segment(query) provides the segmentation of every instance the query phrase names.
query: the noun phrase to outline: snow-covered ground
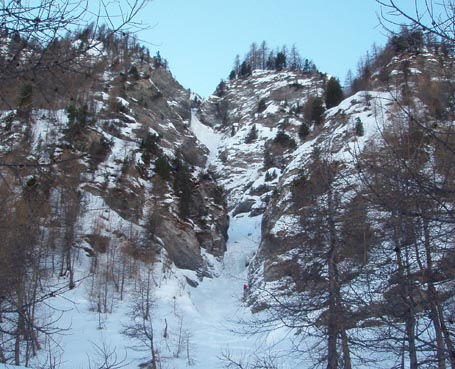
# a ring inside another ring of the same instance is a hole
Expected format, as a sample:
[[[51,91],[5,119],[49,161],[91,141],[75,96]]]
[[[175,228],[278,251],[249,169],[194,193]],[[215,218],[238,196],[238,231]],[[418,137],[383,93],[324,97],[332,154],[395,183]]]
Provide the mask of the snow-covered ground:
[[[233,218],[229,234],[228,250],[223,259],[218,261],[212,258],[215,278],[206,278],[195,288],[189,286],[185,281],[185,275],[195,279],[195,273],[174,268],[163,274],[161,264],[155,267],[152,316],[155,329],[155,343],[160,353],[162,368],[177,369],[190,367],[197,369],[208,369],[221,368],[225,365],[220,358],[228,352],[237,357],[257,352],[263,344],[261,340],[237,333],[243,329],[238,322],[248,320],[250,312],[243,302],[243,286],[246,281],[246,267],[257,247],[260,234],[261,217],[254,218]],[[94,365],[101,360],[97,347],[105,346],[110,351],[115,351],[119,362],[124,360],[125,368],[135,368],[149,358],[148,353],[135,351],[132,347],[138,344],[120,333],[129,323],[133,294],[128,295],[123,301],[114,301],[113,313],[107,314],[99,314],[93,311],[93,305],[88,296],[91,278],[86,278],[76,289],[56,298],[53,303],[54,307],[64,312],[57,325],[69,329],[57,338],[58,346],[54,346],[53,353],[61,363],[60,369],[79,369]],[[163,337],[166,322],[168,326],[168,338]],[[184,344],[179,350],[179,342],[183,338]],[[40,361],[44,362],[46,358],[41,356]]]
[[[267,356],[270,347],[277,355],[284,355],[293,348],[286,331],[278,330],[270,334],[245,335],[245,321],[252,317],[250,310],[243,301],[243,286],[247,280],[247,267],[260,243],[262,216],[250,217],[245,213],[235,216],[231,214],[227,251],[223,258],[217,259],[210,255],[204,255],[213,277],[204,277],[201,282],[195,272],[167,265],[164,259],[155,264],[152,271],[152,316],[155,346],[159,354],[161,369],[178,369],[190,367],[197,369],[213,369],[226,367],[222,357],[228,355],[235,360],[248,361],[251,355]],[[56,325],[63,330],[60,335],[53,335],[53,341],[41,351],[32,366],[50,368],[50,360],[56,361],[55,367],[63,369],[89,369],[101,367],[103,353],[112,354],[110,359],[125,368],[137,368],[139,364],[150,359],[150,352],[135,350],[140,344],[121,333],[135,320],[130,316],[137,298],[135,277],[129,280],[123,300],[113,291],[100,291],[109,294],[109,313],[97,313],[97,278],[90,274],[92,260],[81,252],[77,261],[76,270],[77,288],[51,299],[53,315],[47,320],[57,319]],[[234,137],[225,137],[200,122],[196,114],[192,114],[190,129],[209,152],[207,166],[214,165],[219,173],[224,170],[222,162],[218,157],[219,151],[228,151],[232,148],[232,154],[262,152],[251,147],[276,136],[277,128],[257,125],[258,141],[251,144],[244,143],[249,130],[245,125]],[[345,111],[364,123],[365,136],[352,141],[353,151],[377,133],[379,125],[376,116],[358,107],[362,98],[360,93],[340,104]],[[235,195],[235,190],[250,182],[252,188],[259,188],[265,184],[261,158],[256,166],[249,164],[241,171],[231,171],[228,182],[222,184]],[[84,229],[86,225],[99,224],[106,206],[100,198],[91,194],[87,199],[88,211],[81,221],[81,227],[88,234],[97,232]],[[302,157],[307,157],[312,149],[312,141],[308,141],[297,149],[294,160],[288,167],[288,171],[301,167]],[[51,127],[38,120],[34,134],[36,147],[52,133]],[[121,160],[128,148],[121,146],[119,138],[107,137],[113,144],[110,157],[112,161]],[[280,369],[299,367],[289,356],[280,361]],[[255,196],[230,196],[229,208],[233,208],[240,202]],[[371,95],[371,100],[386,103],[391,99],[388,94]],[[282,173],[278,168],[270,168],[268,173],[277,176],[267,183],[276,184]],[[111,225],[123,221],[120,217],[108,216]],[[339,135],[353,127],[333,126],[340,131]],[[59,110],[56,121],[66,119],[64,112]],[[147,265],[142,265],[139,272],[142,276],[148,272]],[[109,172],[109,161],[98,173]],[[198,287],[192,287],[186,280],[198,281]],[[284,218],[280,222],[290,225],[292,219]],[[126,129],[134,129],[137,123],[129,123]],[[0,364],[0,369],[12,367]],[[280,221],[274,227],[279,231]],[[65,284],[65,279],[55,282]]]
[[[280,339],[279,335],[270,336],[264,335],[250,336],[240,332],[246,331],[244,322],[249,320],[251,312],[243,301],[244,285],[247,280],[247,266],[257,249],[260,241],[262,216],[251,217],[240,215],[231,218],[227,251],[222,259],[204,254],[213,277],[203,277],[202,282],[194,271],[178,269],[162,260],[156,263],[151,271],[144,263],[139,269],[138,275],[152,275],[151,299],[153,304],[151,313],[153,324],[155,347],[159,354],[161,369],[177,369],[191,367],[197,369],[212,369],[225,367],[226,363],[221,357],[228,355],[236,360],[248,360],[249,356],[267,354],[268,347]],[[52,339],[32,362],[32,366],[41,368],[80,369],[102,367],[103,354],[111,354],[110,361],[124,368],[134,368],[150,359],[150,351],[138,351],[139,342],[125,336],[122,332],[135,321],[131,313],[137,298],[137,279],[131,278],[126,286],[123,300],[111,287],[104,291],[96,285],[104,275],[100,266],[96,276],[90,272],[93,261],[81,251],[75,265],[77,285],[75,289],[54,297],[49,302],[52,314],[47,320],[56,320],[55,325],[62,329],[61,334],[52,335]],[[193,115],[191,127],[201,143],[209,149],[208,165],[215,160],[222,136],[205,126]],[[109,313],[97,313],[100,294],[108,294]],[[192,287],[186,280],[198,281],[198,287]],[[63,286],[68,282],[63,279],[54,282]],[[12,367],[0,365],[0,369]],[[86,219],[87,223],[94,221]]]
[[[222,134],[215,132],[212,128],[202,124],[195,113],[196,112],[192,112],[190,128],[199,141],[208,148],[209,152],[208,163],[212,162],[216,157],[218,153],[218,147],[222,138]]]

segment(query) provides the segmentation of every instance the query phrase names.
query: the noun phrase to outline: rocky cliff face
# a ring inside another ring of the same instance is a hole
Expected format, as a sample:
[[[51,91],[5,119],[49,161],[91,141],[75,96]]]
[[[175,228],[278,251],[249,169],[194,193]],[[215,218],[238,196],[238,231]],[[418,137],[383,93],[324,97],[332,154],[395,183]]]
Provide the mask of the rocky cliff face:
[[[235,218],[262,216],[262,235],[258,251],[249,264],[249,284],[251,288],[248,300],[254,312],[269,308],[292,327],[296,320],[315,326],[327,323],[332,308],[342,312],[348,326],[368,326],[387,316],[395,316],[411,299],[422,311],[429,308],[432,299],[425,290],[429,280],[419,280],[418,273],[426,273],[427,267],[416,261],[423,257],[445,258],[444,243],[438,231],[426,233],[417,224],[432,222],[418,210],[422,203],[432,203],[438,195],[429,193],[421,184],[424,177],[427,184],[435,179],[431,173],[438,173],[443,184],[449,173],[442,173],[437,161],[442,160],[449,145],[444,139],[444,149],[438,153],[438,142],[450,129],[450,104],[444,106],[429,96],[451,94],[447,89],[450,61],[426,49],[394,54],[387,50],[371,65],[362,82],[368,89],[359,91],[325,113],[320,124],[309,121],[308,100],[324,96],[325,80],[320,74],[304,75],[292,72],[255,71],[251,77],[227,82],[218,87],[216,96],[211,97],[200,107],[199,118],[224,136],[218,148],[218,156],[208,169],[226,191],[230,213]],[[396,298],[404,279],[416,286],[412,293],[421,296],[416,300],[408,295]],[[449,273],[446,263],[437,263],[431,267]],[[435,246],[432,250],[424,247],[431,239]],[[336,296],[333,306],[329,306],[329,296]],[[308,131],[302,134],[301,125],[307,124]],[[401,268],[407,268],[407,272],[399,277]],[[367,283],[375,280],[375,290]],[[408,258],[404,267],[402,257]],[[443,226],[436,220],[435,227]]]
[[[437,164],[451,151],[449,142],[443,138],[451,129],[451,103],[443,107],[430,98],[431,91],[446,94],[450,61],[439,59],[438,65],[434,53],[424,50],[416,54],[412,52],[394,56],[389,63],[371,76],[368,85],[374,88],[356,93],[325,113],[323,125],[317,128],[293,151],[291,160],[282,168],[278,183],[271,196],[263,216],[261,241],[258,252],[249,268],[251,292],[249,301],[254,311],[270,308],[291,324],[297,319],[315,324],[326,323],[330,317],[330,296],[337,296],[336,308],[341,309],[348,328],[375,325],[386,316],[396,317],[410,305],[419,312],[431,309],[432,298],[443,299],[451,285],[437,274],[451,274],[443,259],[447,257],[446,240],[436,228],[443,227],[448,215],[444,209],[452,200],[428,189],[427,184],[434,183],[443,191],[449,191],[450,174]],[[439,283],[440,290],[432,297],[426,288],[433,283]],[[427,206],[437,213],[442,219],[428,218]],[[427,274],[429,269],[435,270],[433,277],[420,279],[419,275]],[[440,261],[428,264],[417,261],[422,257]],[[413,284],[412,291],[403,292],[403,283]],[[432,230],[421,228],[423,224],[433,224]]]
[[[74,230],[75,239],[73,247],[82,247],[94,254],[128,243],[139,253],[152,253],[169,257],[178,267],[204,271],[204,259],[200,249],[217,256],[224,254],[228,222],[223,193],[210,174],[205,171],[207,153],[190,130],[192,96],[172,76],[168,70],[152,61],[133,60],[131,72],[127,73],[113,63],[109,68],[109,58],[102,53],[94,68],[97,73],[91,77],[97,81],[80,98],[64,100],[60,109],[31,108],[26,117],[18,111],[3,111],[1,117],[0,148],[2,177],[14,191],[23,191],[25,178],[33,178],[31,185],[34,189],[46,187],[48,201],[58,208],[61,201],[66,201],[75,213],[71,224],[83,228],[81,232]],[[108,245],[100,249],[93,240],[100,240],[99,236],[104,237]],[[59,217],[57,210],[48,217]],[[10,206],[14,208],[14,200],[12,196]],[[58,195],[68,191],[68,196]],[[76,206],[76,200],[82,205]]]
[[[385,107],[392,99],[391,94],[384,92],[370,92],[369,102],[365,103],[364,92],[359,92],[326,113],[324,125],[318,133],[310,137],[295,150],[292,161],[287,165],[282,174],[264,214],[262,225],[262,238],[258,253],[250,267],[250,284],[258,289],[250,296],[254,309],[263,309],[269,299],[260,292],[271,289],[279,295],[292,296],[297,300],[310,291],[315,289],[326,290],[328,281],[327,273],[329,245],[335,240],[346,245],[346,249],[340,253],[340,276],[352,282],[365,259],[363,253],[375,243],[371,225],[362,218],[364,209],[365,184],[359,175],[356,164],[361,152],[380,138],[383,127],[379,125],[376,118],[379,111],[384,114],[388,111]],[[361,137],[356,131],[356,123],[361,120],[364,131]],[[353,229],[348,230],[350,223]]]
[[[230,81],[217,90],[218,95],[211,96],[200,108],[198,114],[202,122],[212,127],[223,135],[216,160],[212,161],[209,170],[217,181],[226,190],[229,210],[233,210],[233,215],[244,214],[252,216],[263,214],[281,173],[292,159],[295,151],[302,141],[298,134],[303,120],[303,108],[309,97],[321,95],[324,79],[318,74],[305,74],[289,71],[282,72],[264,71],[255,71],[252,77]]]
[[[11,353],[20,349],[25,310],[34,321],[37,290],[42,289],[44,303],[56,297],[54,290],[78,290],[75,275],[88,290],[73,295],[84,300],[87,312],[98,312],[98,329],[103,329],[102,316],[113,312],[116,302],[137,298],[148,309],[152,301],[160,305],[153,323],[158,329],[162,351],[178,357],[169,347],[167,330],[182,333],[184,310],[180,316],[178,303],[191,311],[191,325],[201,341],[212,339],[213,322],[221,323],[234,309],[246,307],[239,300],[246,268],[249,287],[243,298],[254,313],[252,331],[287,327],[275,336],[295,336],[290,350],[307,354],[316,365],[342,353],[345,364],[353,352],[363,366],[373,353],[382,361],[384,352],[393,353],[389,368],[404,360],[405,351],[419,343],[419,361],[427,363],[428,355],[451,355],[452,328],[453,304],[454,206],[453,71],[451,58],[422,46],[417,50],[386,50],[364,70],[357,83],[365,87],[323,113],[328,82],[325,74],[290,71],[254,71],[252,75],[221,84],[214,95],[201,104],[177,83],[164,65],[142,54],[113,60],[107,51],[88,59],[89,71],[82,80],[66,82],[73,90],[49,103],[33,96],[33,86],[24,84],[16,110],[4,106],[0,116],[0,221],[4,240],[0,253],[0,290],[7,304],[6,315],[13,323],[5,341]],[[149,314],[133,305],[133,322],[151,323]],[[224,258],[230,214],[233,226],[230,252]],[[222,278],[197,284],[196,277],[210,276],[217,268]],[[261,240],[253,239],[261,223]],[[213,309],[227,300],[231,306]],[[207,352],[213,352],[212,342],[207,343]]]

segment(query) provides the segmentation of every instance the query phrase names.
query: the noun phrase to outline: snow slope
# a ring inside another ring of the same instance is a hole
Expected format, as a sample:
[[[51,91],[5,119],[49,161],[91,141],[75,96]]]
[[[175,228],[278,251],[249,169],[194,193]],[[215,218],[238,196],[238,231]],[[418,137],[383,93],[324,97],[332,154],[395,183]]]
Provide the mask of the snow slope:
[[[176,369],[191,367],[197,369],[208,369],[223,368],[226,363],[220,358],[228,354],[237,360],[245,360],[252,355],[266,354],[267,348],[275,343],[276,335],[272,338],[264,334],[253,337],[239,333],[245,330],[244,322],[251,318],[251,312],[243,301],[243,286],[247,279],[247,266],[257,250],[260,241],[262,215],[250,218],[243,214],[231,218],[227,251],[222,259],[208,254],[204,256],[214,278],[204,277],[201,281],[196,272],[176,268],[162,260],[153,266],[152,313],[156,347],[159,352],[161,368]],[[112,291],[108,291],[110,313],[97,313],[97,304],[100,292],[96,287],[97,279],[102,273],[103,260],[99,260],[99,271],[96,275],[89,273],[94,259],[89,258],[81,251],[76,261],[76,272],[77,288],[52,298],[50,303],[56,324],[63,331],[31,362],[32,366],[50,367],[49,360],[54,360],[60,369],[75,369],[101,367],[103,350],[113,353],[116,361],[128,369],[137,368],[139,364],[150,359],[150,352],[135,350],[141,345],[121,333],[132,321],[132,308],[137,298],[136,290],[137,280],[150,272],[150,266],[143,264],[139,269],[139,274],[129,280],[123,301]],[[208,165],[215,159],[221,136],[202,124],[194,115],[191,125],[200,142],[206,146],[210,152]],[[54,283],[63,286],[68,282],[64,277]],[[198,287],[191,287],[186,280],[198,281]],[[88,224],[93,220],[85,219]]]
[[[235,216],[231,215],[231,219],[228,234],[227,250],[224,255],[222,260],[214,262],[216,277],[203,279],[199,286],[190,292],[191,305],[184,308],[188,314],[184,317],[190,325],[188,329],[192,336],[191,341],[195,342],[194,355],[194,369],[210,369],[226,367],[227,361],[222,358],[228,355],[233,359],[245,365],[256,357],[267,357],[270,348],[273,347],[275,353],[284,357],[292,348],[291,342],[287,337],[288,331],[276,332],[272,335],[268,333],[264,333],[252,335],[246,333],[249,327],[244,323],[251,321],[252,315],[251,310],[243,301],[243,286],[248,282],[247,267],[257,251],[261,238],[261,231],[262,215],[252,217],[242,214]],[[191,129],[201,143],[205,145],[210,152],[207,167],[211,165],[219,166],[218,157],[218,150],[230,139],[201,123],[195,114],[192,114]],[[296,363],[288,356],[286,360],[280,362],[280,368],[286,369],[295,368]],[[242,173],[232,174],[232,185],[242,183]],[[241,198],[236,198],[230,201],[239,202]],[[175,368],[182,368],[188,366],[175,366]],[[232,206],[236,204],[228,204],[228,208]]]
[[[185,281],[185,276],[196,279],[195,272],[173,268],[163,273],[164,266],[159,263],[155,266],[153,296],[154,303],[152,314],[156,337],[155,342],[160,354],[163,368],[176,369],[191,367],[197,369],[207,369],[222,368],[224,364],[220,358],[228,352],[234,357],[242,357],[257,353],[264,347],[265,336],[252,337],[237,333],[244,330],[240,322],[250,319],[251,313],[243,302],[243,285],[247,280],[246,267],[257,248],[260,237],[260,227],[262,216],[254,217],[233,217],[229,233],[228,250],[222,260],[217,260],[208,254],[212,269],[217,276],[213,278],[204,278],[197,288],[190,287]],[[105,346],[108,350],[116,353],[118,360],[126,364],[125,368],[137,368],[138,364],[148,360],[148,352],[137,352],[131,347],[137,344],[120,333],[130,322],[131,303],[134,299],[133,286],[129,286],[129,290],[124,301],[112,300],[112,314],[99,314],[93,311],[95,306],[89,297],[92,279],[85,271],[89,269],[81,255],[78,271],[79,282],[77,288],[53,299],[52,306],[63,315],[59,318],[58,325],[65,330],[52,345],[51,353],[63,369],[78,369],[93,366],[100,361],[99,348]],[[43,351],[34,364],[46,365],[48,358]],[[166,322],[168,326],[168,338],[164,339],[163,334]],[[179,340],[186,341],[180,353]]]
[[[215,132],[212,128],[202,124],[193,110],[191,117],[190,129],[195,135],[202,144],[206,146],[209,151],[208,163],[212,162],[216,157],[218,153],[218,149],[220,142],[222,138],[222,134]]]

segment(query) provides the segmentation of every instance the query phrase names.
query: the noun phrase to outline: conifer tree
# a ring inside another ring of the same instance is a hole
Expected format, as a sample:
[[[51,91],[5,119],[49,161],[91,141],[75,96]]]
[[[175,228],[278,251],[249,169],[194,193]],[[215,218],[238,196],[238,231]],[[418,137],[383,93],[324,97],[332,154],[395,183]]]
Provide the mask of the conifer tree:
[[[316,66],[311,60],[307,59],[305,59],[303,63],[302,72],[305,73],[312,73],[317,71],[317,67]]]
[[[264,112],[267,108],[266,102],[265,99],[261,99],[258,104],[257,112],[260,113]]]
[[[184,219],[190,217],[190,208],[192,200],[191,195],[191,185],[190,172],[187,164],[182,162],[179,155],[177,155],[175,161],[175,169],[174,190],[179,198],[179,215]]]
[[[245,139],[245,143],[249,144],[256,140],[258,136],[258,134],[257,130],[256,125],[253,124],[253,125],[250,130],[246,138]]]
[[[18,104],[18,115],[23,118],[28,118],[30,114],[32,109],[33,95],[33,89],[32,85],[28,84],[26,84],[22,86],[20,93]]]
[[[302,138],[304,138],[309,135],[310,131],[308,126],[307,123],[303,122],[302,123],[299,130],[299,136]]]
[[[162,58],[159,51],[158,50],[154,58],[154,67],[159,68],[157,67],[161,67],[162,63]]]
[[[221,80],[217,87],[215,91],[215,95],[219,97],[223,97],[225,95],[226,91],[226,84],[224,80]]]
[[[140,76],[136,66],[133,65],[130,69],[129,73],[132,77],[136,81],[140,79]]]
[[[325,95],[325,100],[327,109],[329,109],[333,107],[338,105],[343,99],[343,92],[339,82],[336,78],[332,77],[331,77],[327,83]]]
[[[286,68],[287,63],[286,59],[286,55],[282,52],[278,52],[275,61],[275,68],[277,71],[281,71]]]
[[[250,76],[252,74],[251,65],[246,62],[248,61],[245,61],[241,64],[239,76],[243,78]]]
[[[234,63],[233,70],[237,76],[240,74],[241,66],[240,60],[240,56],[237,54],[235,58]]]
[[[364,134],[364,129],[362,121],[357,116],[355,126],[356,135],[359,136],[363,136]]]
[[[304,109],[304,113],[306,120],[317,125],[321,124],[323,120],[323,116],[325,109],[323,101],[321,97],[315,96],[311,96],[305,104]]]
[[[270,52],[267,59],[266,64],[266,69],[269,70],[274,70],[275,68],[275,56],[273,51],[270,51]]]
[[[155,171],[162,179],[167,180],[170,178],[170,168],[167,159],[165,155],[162,155],[158,157],[158,158],[155,162]]]

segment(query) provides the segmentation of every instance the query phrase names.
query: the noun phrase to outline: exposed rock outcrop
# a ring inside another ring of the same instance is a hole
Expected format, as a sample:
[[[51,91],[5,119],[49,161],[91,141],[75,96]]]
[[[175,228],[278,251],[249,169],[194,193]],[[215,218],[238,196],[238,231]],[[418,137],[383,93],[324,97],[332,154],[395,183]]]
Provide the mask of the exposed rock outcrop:
[[[83,237],[76,236],[76,244],[98,253],[128,243],[128,252],[135,248],[139,253],[150,252],[167,257],[180,268],[199,269],[203,266],[201,247],[216,256],[222,256],[226,246],[228,220],[223,191],[217,185],[212,176],[205,174],[207,151],[188,128],[191,117],[192,94],[177,82],[166,68],[145,57],[131,61],[135,71],[127,73],[115,63],[109,63],[107,53],[94,62],[98,84],[86,85],[83,100],[62,100],[60,109],[32,109],[28,120],[9,111],[2,112],[2,123],[8,117],[7,129],[0,133],[0,155],[3,161],[9,156],[17,156],[9,142],[15,142],[22,152],[21,157],[27,158],[28,169],[24,175],[34,175],[39,171],[38,162],[53,170],[49,173],[55,193],[70,180],[72,188],[79,190],[80,208],[74,204],[73,224],[81,224]],[[2,167],[2,176],[9,177],[8,168]]]

